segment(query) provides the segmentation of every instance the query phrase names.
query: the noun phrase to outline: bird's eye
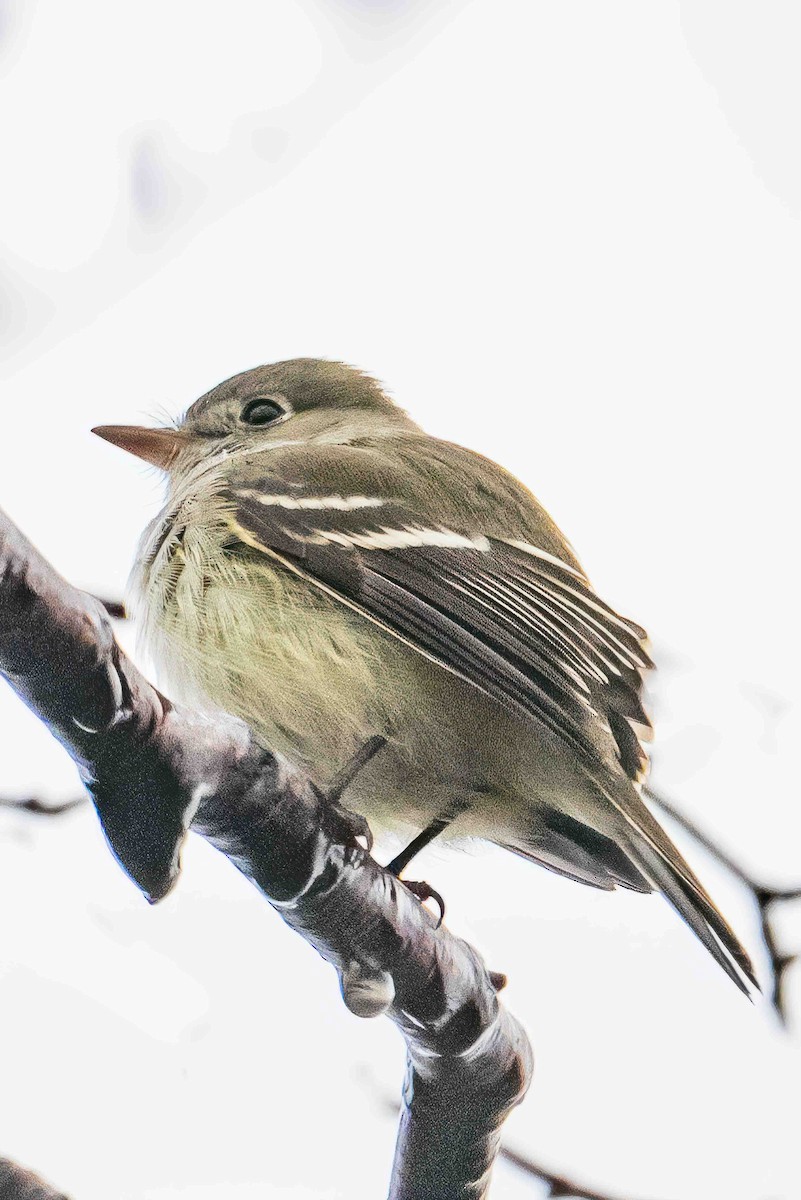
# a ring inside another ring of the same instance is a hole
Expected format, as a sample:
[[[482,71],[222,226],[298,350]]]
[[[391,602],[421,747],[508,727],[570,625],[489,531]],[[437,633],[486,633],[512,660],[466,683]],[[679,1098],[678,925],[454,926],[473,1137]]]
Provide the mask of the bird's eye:
[[[265,426],[273,423],[284,415],[284,409],[276,401],[266,398],[257,398],[248,402],[243,408],[240,415],[240,420],[247,425],[256,426]]]

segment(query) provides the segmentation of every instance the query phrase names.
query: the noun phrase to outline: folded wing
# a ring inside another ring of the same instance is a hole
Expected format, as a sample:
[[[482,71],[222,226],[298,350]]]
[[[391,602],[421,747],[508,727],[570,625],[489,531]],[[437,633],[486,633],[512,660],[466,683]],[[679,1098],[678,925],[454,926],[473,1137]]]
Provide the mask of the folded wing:
[[[635,786],[646,763],[642,741],[651,731],[642,702],[643,676],[652,665],[644,646],[645,631],[619,616],[595,594],[581,570],[527,541],[489,536],[472,522],[437,524],[422,518],[413,505],[370,489],[334,493],[302,482],[253,477],[227,491],[232,530],[240,541],[282,563],[409,646],[476,687],[523,720],[545,727],[573,752],[577,763],[620,816],[620,848],[646,880],[663,892],[734,981],[745,991],[737,966],[754,983],[750,960],[687,864],[642,801]]]
[[[645,758],[634,729],[647,734],[650,726],[641,702],[642,674],[651,664],[643,645],[644,631],[619,617],[594,594],[585,578],[572,567],[526,543],[515,543],[427,523],[399,502],[378,497],[305,494],[297,485],[280,487],[274,478],[259,486],[232,488],[233,524],[241,540],[283,562],[439,664],[463,678],[524,719],[534,719],[566,742],[585,762],[605,762],[613,745],[629,775],[637,778]]]

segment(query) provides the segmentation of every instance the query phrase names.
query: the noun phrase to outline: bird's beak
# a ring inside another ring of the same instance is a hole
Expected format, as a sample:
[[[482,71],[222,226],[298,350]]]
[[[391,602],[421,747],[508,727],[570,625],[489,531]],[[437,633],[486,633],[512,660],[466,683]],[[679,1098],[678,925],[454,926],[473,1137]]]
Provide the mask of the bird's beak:
[[[179,452],[187,443],[188,439],[186,434],[178,430],[165,428],[153,428],[134,426],[112,426],[94,427],[92,432],[107,441],[140,458],[164,470],[169,469]]]

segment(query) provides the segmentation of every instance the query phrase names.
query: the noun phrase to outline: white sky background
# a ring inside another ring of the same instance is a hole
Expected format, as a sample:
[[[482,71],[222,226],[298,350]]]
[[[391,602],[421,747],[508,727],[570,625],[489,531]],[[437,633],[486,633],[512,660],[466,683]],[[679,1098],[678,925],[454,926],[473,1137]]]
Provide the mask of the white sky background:
[[[304,354],[344,359],[376,372],[428,430],[483,450],[528,482],[570,536],[602,594],[651,629],[659,666],[654,780],[769,882],[799,881],[797,564],[801,110],[799,11],[793,3],[543,3],[332,0],[107,3],[0,0],[0,356],[0,502],[71,581],[112,595],[122,592],[139,531],[160,500],[156,478],[88,434],[89,426],[178,412],[220,379],[258,363]],[[79,1200],[331,1200],[384,1194],[395,1135],[383,1101],[400,1095],[403,1046],[388,1021],[360,1022],[343,1009],[333,973],[220,857],[194,838],[175,894],[151,910],[114,863],[90,809],[50,823],[0,811],[0,1152],[37,1168]],[[418,870],[447,896],[449,922],[512,979],[505,1000],[527,1026],[538,1058],[533,1092],[508,1124],[507,1143],[601,1187],[655,1200],[790,1200],[801,1195],[797,1147],[801,977],[789,976],[796,1027],[781,1035],[766,1005],[748,1006],[661,900],[586,890],[496,851],[457,855],[434,847]],[[0,695],[0,791],[60,797],[77,791],[75,769],[7,690]],[[688,851],[750,947],[758,949],[748,898],[690,845]],[[501,1163],[494,1200],[536,1195],[536,1185]],[[789,949],[801,945],[801,913],[788,909],[780,925]]]

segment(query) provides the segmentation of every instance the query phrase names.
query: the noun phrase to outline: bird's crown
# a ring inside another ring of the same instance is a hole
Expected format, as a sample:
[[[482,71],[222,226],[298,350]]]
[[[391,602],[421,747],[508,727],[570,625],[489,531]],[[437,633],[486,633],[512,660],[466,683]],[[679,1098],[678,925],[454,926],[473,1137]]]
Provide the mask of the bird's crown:
[[[309,358],[299,358],[257,367],[240,373],[222,382],[196,401],[187,411],[182,425],[195,431],[210,434],[225,426],[232,410],[252,415],[254,425],[268,423],[271,412],[297,413],[328,409],[340,411],[359,409],[392,411],[395,406],[378,381],[366,373],[341,362]]]

